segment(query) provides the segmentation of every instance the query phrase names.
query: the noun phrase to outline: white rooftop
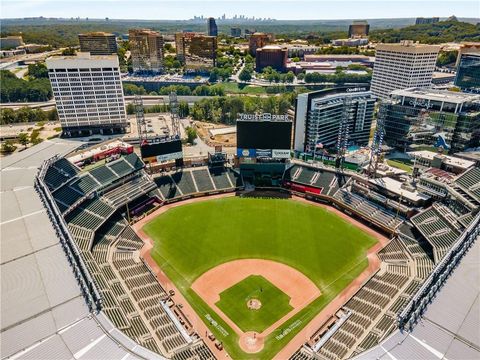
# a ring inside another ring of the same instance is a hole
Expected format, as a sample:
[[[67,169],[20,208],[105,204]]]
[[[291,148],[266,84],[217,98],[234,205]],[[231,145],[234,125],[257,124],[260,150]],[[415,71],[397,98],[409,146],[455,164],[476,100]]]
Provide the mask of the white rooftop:
[[[469,168],[475,164],[475,162],[468,160],[452,156],[441,154],[436,153],[426,150],[422,150],[420,151],[416,151],[408,152],[409,155],[413,157],[417,157],[432,160],[436,157],[442,157],[442,162],[448,165],[456,167],[465,169],[465,170]]]
[[[423,200],[427,200],[430,198],[423,194],[416,191],[410,191],[401,187],[403,183],[394,179],[387,177],[380,178],[370,179],[369,182],[378,186],[386,189],[390,192],[409,200],[415,202]]]
[[[427,88],[407,88],[409,89],[395,90],[391,92],[391,96],[412,97],[428,100],[460,104],[467,102],[476,101],[474,100],[480,101],[480,95],[457,92],[454,92],[446,90],[439,90]]]
[[[46,64],[48,69],[52,69],[79,68],[91,68],[114,67],[118,67],[119,63],[118,56],[114,54],[115,55],[92,55],[87,52],[80,52],[75,56],[53,56],[46,59]]]
[[[78,153],[67,158],[71,163],[75,164],[85,159],[87,159],[95,155],[106,151],[112,149],[119,147],[130,147],[131,145],[120,140],[114,140],[107,143],[103,143],[98,146],[90,147],[87,149]]]
[[[162,357],[140,346],[113,326],[103,313],[94,314],[90,313],[66,256],[39,196],[33,186],[35,177],[43,161],[58,154],[65,155],[79,146],[80,142],[55,139],[45,141],[24,151],[2,158],[0,166],[0,279],[1,287],[0,340],[1,358],[24,359],[73,359],[77,360],[100,359],[162,359]]]

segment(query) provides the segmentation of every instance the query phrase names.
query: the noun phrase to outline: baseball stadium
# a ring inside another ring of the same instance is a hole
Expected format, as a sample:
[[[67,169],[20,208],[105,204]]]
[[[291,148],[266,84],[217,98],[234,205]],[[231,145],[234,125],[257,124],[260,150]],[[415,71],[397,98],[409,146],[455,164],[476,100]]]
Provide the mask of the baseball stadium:
[[[474,359],[480,354],[475,315],[479,309],[477,264],[479,253],[480,168],[473,166],[454,176],[426,170],[415,189],[400,186],[398,180],[371,177],[337,166],[290,157],[291,126],[285,126],[285,120],[245,119],[237,122],[237,154],[231,159],[219,149],[196,161],[179,160],[177,144],[159,145],[158,164],[151,160],[157,144],[145,142],[139,148],[116,140],[89,146],[74,140],[51,139],[1,161],[2,243],[2,357],[20,359],[73,358],[198,360],[203,359],[287,359],[298,360],[443,358]]]

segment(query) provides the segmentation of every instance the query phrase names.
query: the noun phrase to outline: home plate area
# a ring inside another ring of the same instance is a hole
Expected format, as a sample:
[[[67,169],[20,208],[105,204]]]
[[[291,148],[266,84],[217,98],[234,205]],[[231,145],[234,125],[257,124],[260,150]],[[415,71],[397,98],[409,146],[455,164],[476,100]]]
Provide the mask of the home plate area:
[[[284,264],[273,261],[258,259],[243,259],[222,264],[206,272],[192,284],[192,288],[235,331],[239,336],[239,343],[244,352],[254,353],[263,350],[263,340],[278,327],[320,295],[318,288],[304,275],[298,271]]]

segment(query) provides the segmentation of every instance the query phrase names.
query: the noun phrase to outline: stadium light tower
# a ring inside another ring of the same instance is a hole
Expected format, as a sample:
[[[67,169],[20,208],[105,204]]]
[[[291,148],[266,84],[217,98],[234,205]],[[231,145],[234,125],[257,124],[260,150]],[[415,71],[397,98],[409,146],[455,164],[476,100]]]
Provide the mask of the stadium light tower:
[[[377,118],[376,130],[375,131],[374,136],[371,147],[371,151],[369,164],[368,171],[369,176],[376,178],[376,173],[378,166],[378,162],[380,158],[382,143],[383,145],[383,139],[385,131],[384,127],[385,123],[385,119],[386,111],[380,106],[379,112]]]
[[[348,95],[343,101],[343,108],[341,122],[339,128],[336,147],[337,151],[337,167],[342,167],[349,140],[349,127],[351,104],[352,104],[351,99]]]
[[[134,99],[134,103],[136,118],[138,134],[139,141],[140,145],[147,139],[146,122],[145,124],[144,110],[142,97],[140,95],[136,95]]]
[[[169,95],[169,105],[171,116],[173,137],[178,138],[180,138],[179,115],[178,117],[179,110],[179,107],[176,92],[172,91]]]

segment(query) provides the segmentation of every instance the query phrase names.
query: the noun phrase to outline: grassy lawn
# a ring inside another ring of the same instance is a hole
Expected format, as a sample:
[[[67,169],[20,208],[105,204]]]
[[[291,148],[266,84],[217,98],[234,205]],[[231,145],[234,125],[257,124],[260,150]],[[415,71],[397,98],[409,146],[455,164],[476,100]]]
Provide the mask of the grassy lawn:
[[[225,82],[214,85],[214,86],[223,88],[226,93],[229,94],[265,94],[266,92],[264,87],[247,85],[241,88],[238,83],[234,82]]]
[[[293,309],[289,302],[291,298],[263,277],[256,275],[251,275],[230,288],[220,293],[220,300],[216,304],[223,312],[245,332],[250,331],[262,332]],[[248,308],[248,302],[253,299],[261,301],[261,307],[256,310]]]
[[[224,344],[231,356],[236,359],[255,358],[270,359],[347,285],[364,270],[368,263],[365,257],[366,250],[376,243],[375,239],[333,213],[322,208],[290,200],[270,199],[225,198],[184,205],[171,209],[145,225],[144,230],[156,242],[151,254],[163,270],[177,286],[210,329]],[[261,352],[251,356],[243,352],[238,345],[238,337],[219,316],[200,299],[190,287],[194,280],[213,267],[229,261],[244,258],[257,258],[277,261],[293,267],[308,276],[319,288],[323,294],[281,326],[289,331],[285,333],[274,331],[266,340],[264,348]]]
[[[410,163],[409,161],[393,160],[387,160],[387,164],[393,167],[406,171],[411,174],[413,171],[413,166],[409,165]]]

